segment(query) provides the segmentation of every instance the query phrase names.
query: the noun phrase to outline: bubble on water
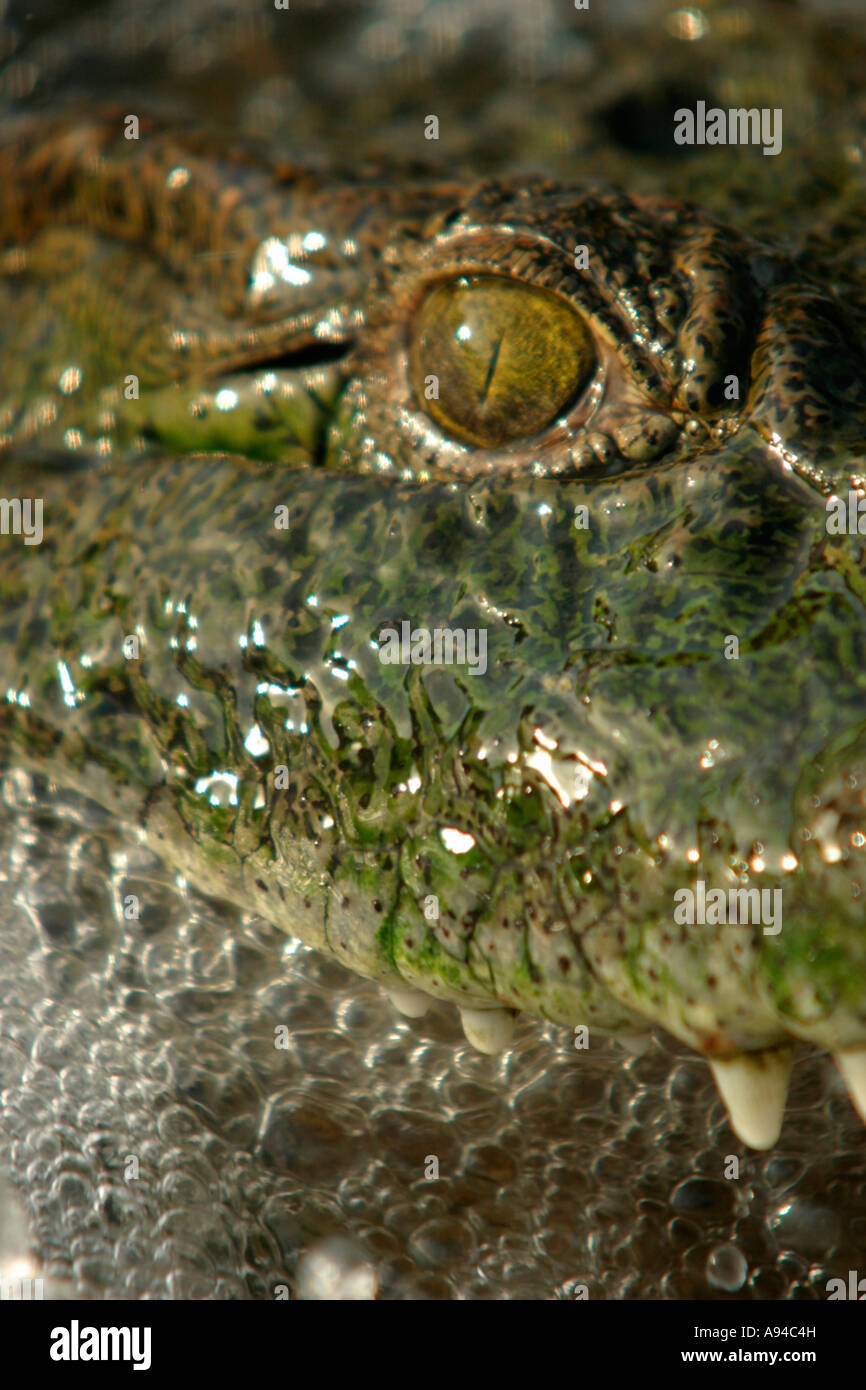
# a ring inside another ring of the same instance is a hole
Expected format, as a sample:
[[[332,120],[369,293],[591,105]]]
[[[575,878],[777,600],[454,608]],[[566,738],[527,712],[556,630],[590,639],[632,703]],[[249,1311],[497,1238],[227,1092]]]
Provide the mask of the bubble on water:
[[[832,1250],[838,1241],[841,1233],[841,1227],[837,1214],[826,1204],[813,1201],[802,1197],[795,1196],[782,1203],[768,1218],[768,1226],[778,1240],[782,1241],[800,1254],[820,1258]]]
[[[375,1270],[366,1259],[363,1252],[354,1242],[339,1238],[330,1238],[317,1243],[298,1262],[298,1285],[301,1298],[306,1300],[345,1301],[374,1300],[377,1292],[377,1278]]]
[[[708,1282],[712,1287],[734,1293],[743,1287],[748,1271],[748,1266],[745,1258],[736,1246],[729,1244],[714,1248],[707,1259],[706,1274]]]

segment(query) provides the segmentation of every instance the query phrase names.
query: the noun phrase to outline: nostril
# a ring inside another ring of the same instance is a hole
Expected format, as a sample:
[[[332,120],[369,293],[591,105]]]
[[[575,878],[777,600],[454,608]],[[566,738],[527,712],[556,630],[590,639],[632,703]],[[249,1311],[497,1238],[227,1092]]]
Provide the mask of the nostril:
[[[354,345],[353,339],[334,343],[321,342],[309,343],[294,350],[288,348],[281,352],[264,353],[259,357],[252,357],[240,366],[237,370],[254,373],[265,371],[294,370],[302,368],[322,366],[338,362],[346,358]]]
[[[627,152],[659,157],[667,160],[689,158],[693,152],[689,147],[676,144],[673,138],[675,112],[681,108],[695,109],[698,100],[707,100],[707,90],[692,89],[685,85],[665,84],[646,90],[630,92],[602,110],[600,116],[607,136]]]

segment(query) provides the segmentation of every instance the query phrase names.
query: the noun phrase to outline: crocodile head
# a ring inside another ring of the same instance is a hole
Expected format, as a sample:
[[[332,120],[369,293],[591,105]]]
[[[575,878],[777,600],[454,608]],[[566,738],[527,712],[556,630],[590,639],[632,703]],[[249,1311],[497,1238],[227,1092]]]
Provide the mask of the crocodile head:
[[[708,1056],[739,1134],[759,1147],[772,1143],[782,1117],[790,1043],[801,1038],[834,1050],[859,1109],[866,1107],[866,942],[862,932],[866,808],[864,518],[858,522],[866,396],[857,319],[780,253],[674,201],[541,181],[468,187],[423,177],[323,185],[300,170],[217,164],[153,132],[132,153],[109,124],[7,145],[5,318],[20,348],[6,378],[6,497],[44,498],[43,544],[17,547],[3,577],[3,758],[71,782],[142,827],[152,845],[207,891],[230,897],[380,983],[411,1013],[435,995],[458,1003],[468,1036],[486,1050],[505,1045],[515,1011],[628,1037],[656,1023]]]

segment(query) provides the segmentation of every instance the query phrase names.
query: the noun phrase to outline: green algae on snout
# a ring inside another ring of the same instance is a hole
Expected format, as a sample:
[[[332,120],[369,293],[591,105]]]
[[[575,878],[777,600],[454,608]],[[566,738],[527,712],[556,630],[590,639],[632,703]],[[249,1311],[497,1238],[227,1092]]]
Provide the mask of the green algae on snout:
[[[65,472],[9,466],[7,491],[39,487],[53,524],[44,547],[18,552],[4,576],[3,686],[31,699],[6,701],[1,724],[5,759],[51,770],[104,799],[107,779],[189,877],[235,898],[388,985],[404,981],[458,1000],[508,1004],[559,1021],[629,1031],[646,1018],[709,1050],[767,1045],[793,1034],[836,1045],[860,1040],[866,976],[856,854],[850,843],[829,863],[813,830],[818,810],[830,811],[842,840],[862,821],[865,611],[838,558],[857,564],[858,538],[825,539],[823,502],[794,475],[773,467],[750,432],[702,459],[593,484],[562,480],[480,481],[468,488],[279,468],[216,456],[117,462]],[[784,924],[777,937],[753,927],[675,928],[673,893],[700,875],[711,883],[783,888]],[[408,618],[415,625],[487,628],[488,672],[382,665],[375,640],[384,623]],[[233,797],[211,800],[216,772],[235,778]],[[79,699],[70,707],[56,672],[63,660]],[[142,635],[140,661],[122,656],[125,633]],[[289,532],[273,527],[274,508],[291,499]],[[466,853],[447,848],[449,828],[473,839]],[[575,508],[586,505],[589,527],[574,527]],[[731,634],[739,640],[738,660],[724,655]]]

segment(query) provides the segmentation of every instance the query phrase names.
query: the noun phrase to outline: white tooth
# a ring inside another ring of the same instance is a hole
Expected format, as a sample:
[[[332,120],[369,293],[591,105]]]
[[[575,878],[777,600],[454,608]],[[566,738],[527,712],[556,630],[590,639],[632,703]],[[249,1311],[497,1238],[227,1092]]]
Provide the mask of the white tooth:
[[[866,1124],[866,1047],[861,1047],[841,1049],[833,1054],[833,1059],[844,1081],[852,1103],[860,1118]]]
[[[514,1025],[514,1016],[506,1010],[497,1008],[483,1009],[464,1008],[459,1011],[466,1040],[482,1053],[493,1055],[500,1053],[509,1046],[512,1038]]]
[[[787,1047],[757,1052],[745,1053],[728,1060],[708,1059],[720,1095],[727,1109],[732,1129],[742,1142],[753,1149],[769,1149],[776,1143],[781,1130],[792,1060],[792,1051]]]
[[[420,1018],[427,1012],[432,1002],[431,997],[419,991],[408,989],[396,988],[384,990],[387,996],[397,1010],[404,1016],[410,1018]]]
[[[636,1056],[643,1055],[650,1047],[652,1043],[652,1034],[648,1033],[622,1034],[615,1034],[616,1041],[629,1053]]]

